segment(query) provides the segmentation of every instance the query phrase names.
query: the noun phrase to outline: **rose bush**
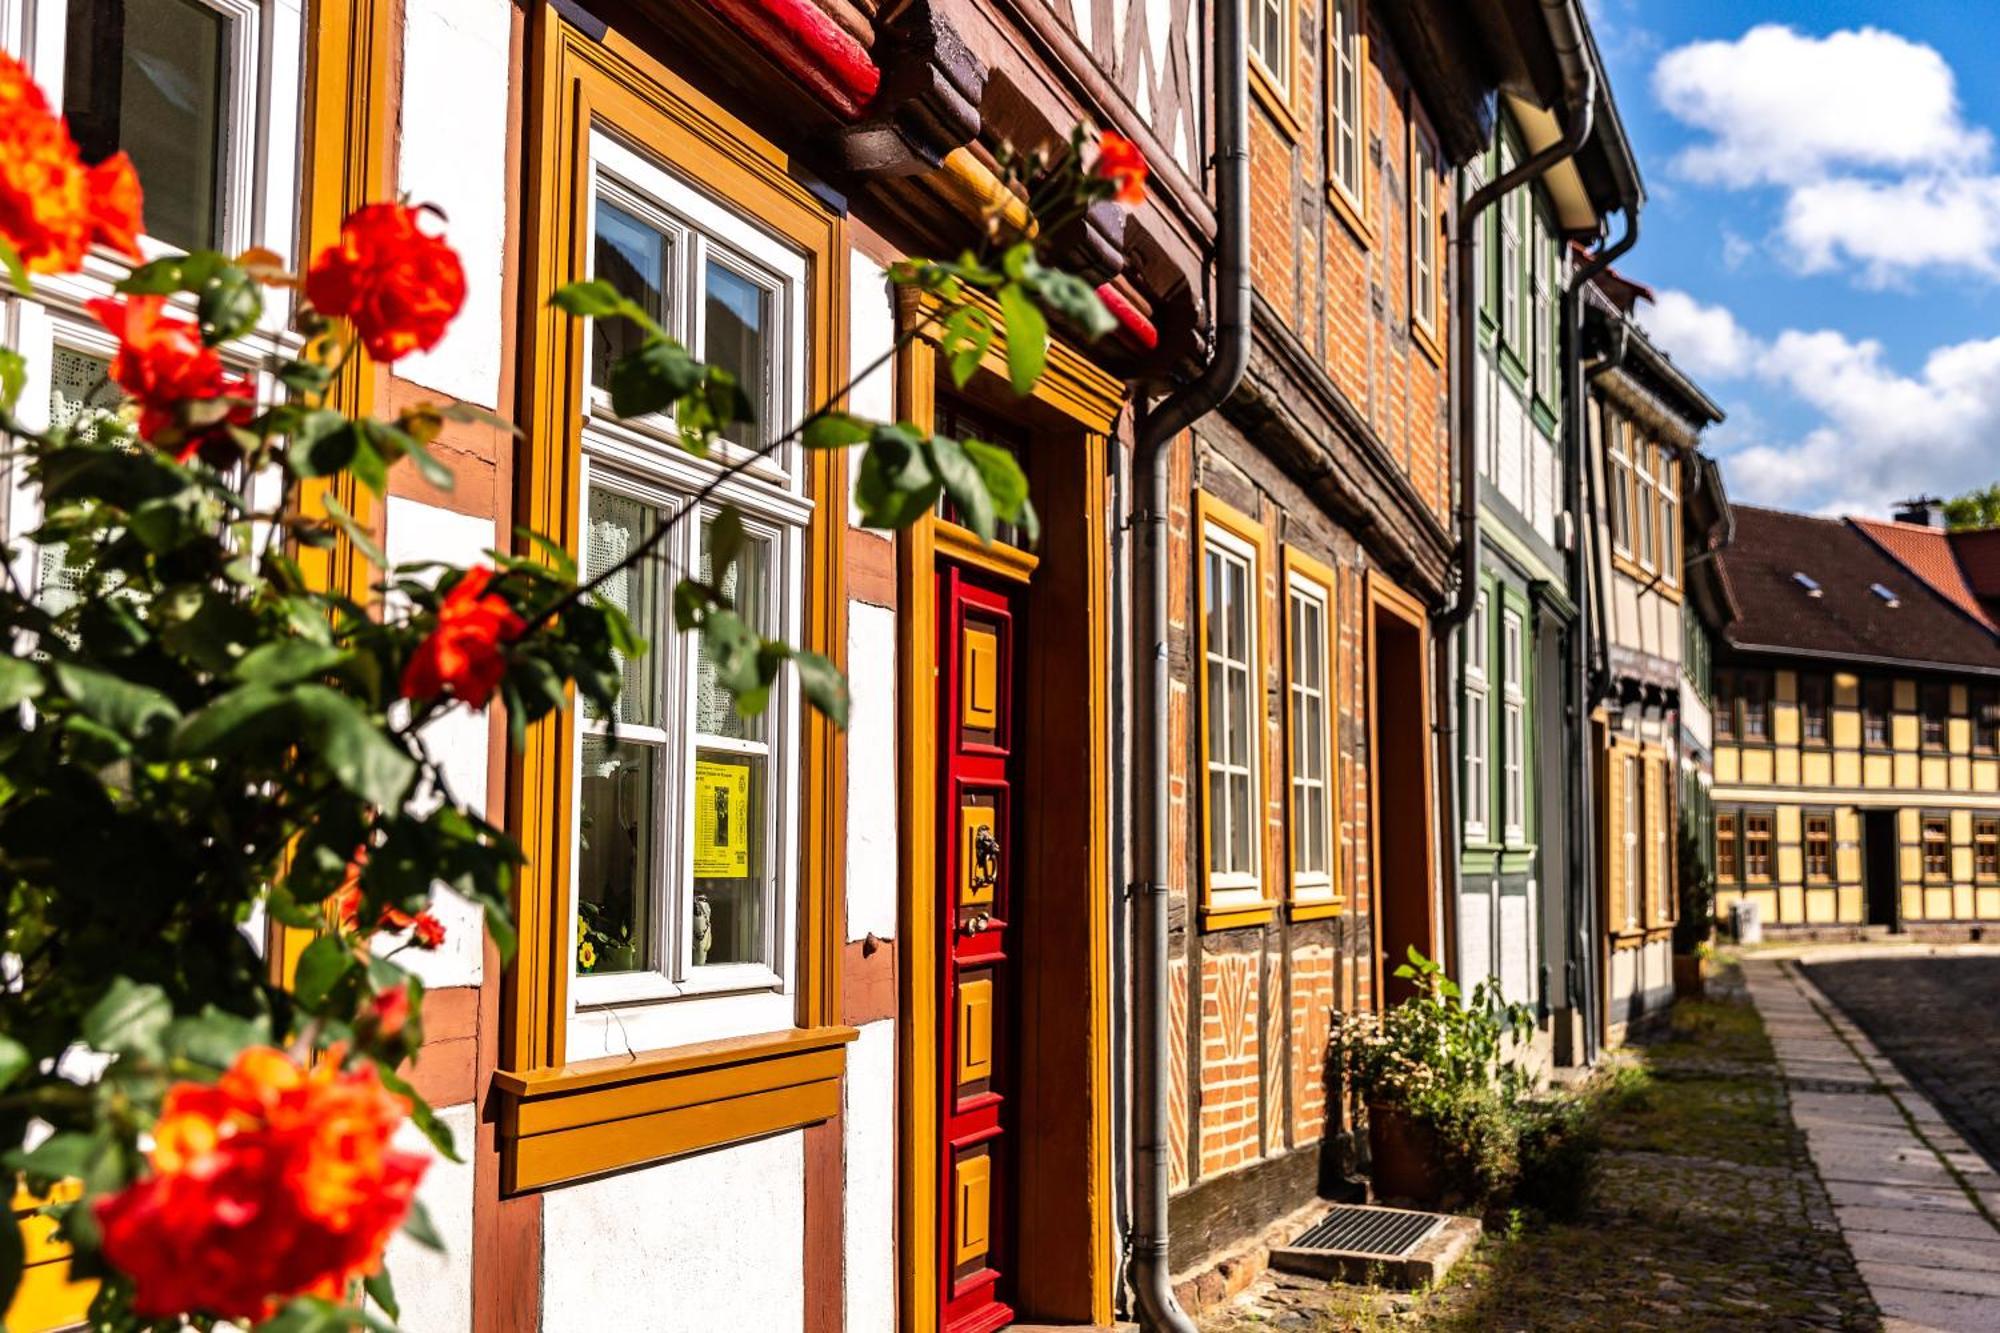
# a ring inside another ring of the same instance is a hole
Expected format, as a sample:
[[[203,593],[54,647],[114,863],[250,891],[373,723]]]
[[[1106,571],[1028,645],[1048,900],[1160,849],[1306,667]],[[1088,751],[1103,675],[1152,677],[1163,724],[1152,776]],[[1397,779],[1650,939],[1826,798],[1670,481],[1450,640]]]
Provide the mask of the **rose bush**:
[[[390,1325],[398,1307],[382,1255],[396,1228],[435,1243],[416,1194],[426,1159],[393,1146],[408,1121],[446,1155],[454,1144],[402,1073],[422,1047],[423,992],[404,955],[444,942],[432,900],[441,884],[478,906],[503,960],[514,947],[508,900],[521,849],[454,793],[425,729],[448,709],[502,706],[511,738],[580,694],[612,718],[624,662],[647,649],[598,585],[659,552],[663,537],[754,455],[718,459],[714,482],[613,569],[581,582],[572,558],[531,533],[474,568],[390,564],[339,495],[387,489],[392,466],[416,467],[437,487],[453,476],[428,450],[445,421],[488,415],[457,403],[412,403],[392,419],[351,418],[337,407],[342,376],[437,345],[466,298],[463,267],[424,209],[393,201],[359,208],[299,275],[267,253],[174,255],[140,265],[88,308],[119,343],[110,370],[124,407],[38,431],[16,416],[25,363],[0,347],[0,421],[16,483],[38,500],[40,518],[0,558],[0,947],[0,1154],[73,1250],[72,1275],[99,1281],[90,1323],[102,1331],[253,1322],[273,1333]],[[0,52],[0,259],[26,299],[30,274],[73,274],[92,242],[134,256],[143,227],[140,188],[123,157],[89,167],[22,67]],[[956,261],[908,260],[894,276],[927,291],[950,372],[962,385],[1004,329],[1010,380],[1025,393],[1040,375],[1051,319],[1098,337],[1112,322],[1088,283],[1051,263],[1044,241],[1006,234],[997,217]],[[917,520],[944,494],[983,537],[1003,520],[1034,529],[1024,475],[1005,449],[849,415],[838,399],[764,433],[765,447],[860,449],[856,498],[868,522],[896,528]],[[757,633],[724,592],[743,537],[740,515],[721,503],[711,535],[709,580],[679,579],[673,595],[677,630],[698,633],[741,712],[760,711],[787,674],[813,705],[844,722],[846,685],[830,662]],[[556,302],[576,315],[634,321],[643,335],[611,373],[619,413],[664,415],[697,458],[750,415],[729,373],[701,363],[607,282],[563,288]],[[1078,134],[1051,153],[1005,156],[1003,166],[1053,234],[1099,200],[1139,198],[1145,169],[1128,145]],[[365,599],[313,579],[302,555],[343,545],[381,575]],[[290,336],[250,353],[268,285],[300,294]],[[0,1309],[19,1285],[24,1253],[19,1227],[0,1227]],[[52,599],[22,578],[30,549],[61,566],[70,595]],[[263,956],[267,923],[310,935],[288,968]]]

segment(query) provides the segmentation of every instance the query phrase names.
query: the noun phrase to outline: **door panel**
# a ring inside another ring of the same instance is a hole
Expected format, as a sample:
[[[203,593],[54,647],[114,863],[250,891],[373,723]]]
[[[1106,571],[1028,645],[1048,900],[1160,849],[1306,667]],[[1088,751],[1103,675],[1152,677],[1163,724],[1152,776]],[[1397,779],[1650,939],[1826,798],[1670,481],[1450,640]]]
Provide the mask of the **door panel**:
[[[940,763],[944,784],[939,842],[944,851],[939,916],[941,976],[940,1124],[942,1149],[940,1310],[944,1333],[983,1333],[1011,1322],[1010,1235],[1012,1116],[1011,1042],[1016,960],[1009,957],[1010,924],[1017,887],[1012,881],[1016,738],[1013,732],[1018,590],[989,586],[969,572],[949,565],[938,574]]]

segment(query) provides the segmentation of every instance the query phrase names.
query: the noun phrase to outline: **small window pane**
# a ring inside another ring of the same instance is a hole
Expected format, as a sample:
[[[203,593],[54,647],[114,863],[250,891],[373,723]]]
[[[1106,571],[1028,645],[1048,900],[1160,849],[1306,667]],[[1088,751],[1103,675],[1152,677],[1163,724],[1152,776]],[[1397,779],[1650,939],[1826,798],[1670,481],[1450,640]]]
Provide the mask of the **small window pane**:
[[[146,224],[151,236],[189,250],[212,247],[217,243],[229,21],[207,6],[187,0],[69,0],[64,81],[64,114],[84,160],[94,165],[122,149],[129,154],[144,186]]]
[[[658,526],[662,517],[656,507],[612,491],[591,488],[584,558],[586,579],[618,565]],[[599,588],[599,595],[629,616],[636,634],[650,645],[661,644],[663,621],[661,610],[663,583],[651,561],[610,576]],[[650,651],[639,660],[618,659],[624,683],[618,700],[616,722],[650,727],[659,723],[658,654]],[[587,715],[596,716],[596,709],[585,701]]]
[[[578,870],[579,918],[576,945],[577,972],[587,974],[636,971],[654,968],[651,922],[652,887],[657,879],[656,819],[656,778],[660,749],[648,745],[614,742],[608,737],[586,734],[583,738]]]
[[[767,760],[764,756],[705,749],[697,751],[693,804],[695,893],[690,906],[691,961],[696,967],[769,962],[766,945],[768,882],[766,847]]]
[[[696,665],[696,729],[702,735],[760,742],[766,738],[768,710],[751,717],[740,716],[728,691],[722,686],[705,640],[698,637]],[[770,632],[769,586],[772,554],[769,541],[754,538],[747,540],[718,590],[750,628],[766,634]],[[713,567],[708,545],[713,523],[704,523],[701,578],[713,581]]]
[[[99,357],[60,346],[54,349],[49,409],[52,428],[73,428],[81,441],[95,438],[97,424],[117,412],[123,394],[109,378],[109,362]],[[85,566],[69,559],[66,543],[45,543],[37,550],[36,601],[52,615],[60,615],[76,603]]]
[[[770,360],[770,294],[766,289],[712,259],[706,264],[704,352],[706,361],[734,375],[752,407],[754,423],[731,428],[724,436],[734,442],[753,446],[768,437],[771,375]]]
[[[596,207],[594,258],[594,277],[609,283],[621,294],[638,305],[659,324],[668,324],[668,266],[671,256],[671,242],[660,231],[619,206],[600,198]],[[644,335],[637,325],[625,320],[592,320],[592,384],[608,388],[613,366],[642,343]]]

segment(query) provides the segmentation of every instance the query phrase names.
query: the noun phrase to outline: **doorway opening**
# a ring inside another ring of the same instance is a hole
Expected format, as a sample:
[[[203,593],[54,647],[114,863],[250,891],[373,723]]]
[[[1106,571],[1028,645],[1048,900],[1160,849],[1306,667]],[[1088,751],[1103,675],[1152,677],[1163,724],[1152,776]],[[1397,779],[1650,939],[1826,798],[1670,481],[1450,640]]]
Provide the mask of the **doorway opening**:
[[[1393,975],[1413,948],[1432,960],[1440,957],[1431,818],[1431,741],[1427,619],[1421,605],[1385,580],[1371,574],[1368,587],[1368,686],[1376,941],[1376,997],[1385,1009],[1414,994],[1414,984]]]
[[[1863,827],[1864,878],[1868,924],[1900,931],[1900,888],[1898,880],[1898,856],[1897,811],[1884,809],[1862,811]]]

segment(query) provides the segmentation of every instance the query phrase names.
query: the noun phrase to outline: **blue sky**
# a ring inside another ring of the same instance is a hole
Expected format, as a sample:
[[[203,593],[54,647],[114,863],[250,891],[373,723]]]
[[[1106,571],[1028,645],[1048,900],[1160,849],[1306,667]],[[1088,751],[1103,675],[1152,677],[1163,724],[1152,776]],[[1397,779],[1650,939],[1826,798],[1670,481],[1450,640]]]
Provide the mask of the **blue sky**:
[[[1778,0],[1588,0],[1594,26],[1650,194],[1640,244],[1620,267],[1661,294],[1641,320],[1731,415],[1709,438],[1735,499],[1807,510],[1884,514],[1892,500],[1921,491],[1950,494],[2000,479],[2000,41],[1994,40],[2000,5],[1936,1],[1807,3]]]

